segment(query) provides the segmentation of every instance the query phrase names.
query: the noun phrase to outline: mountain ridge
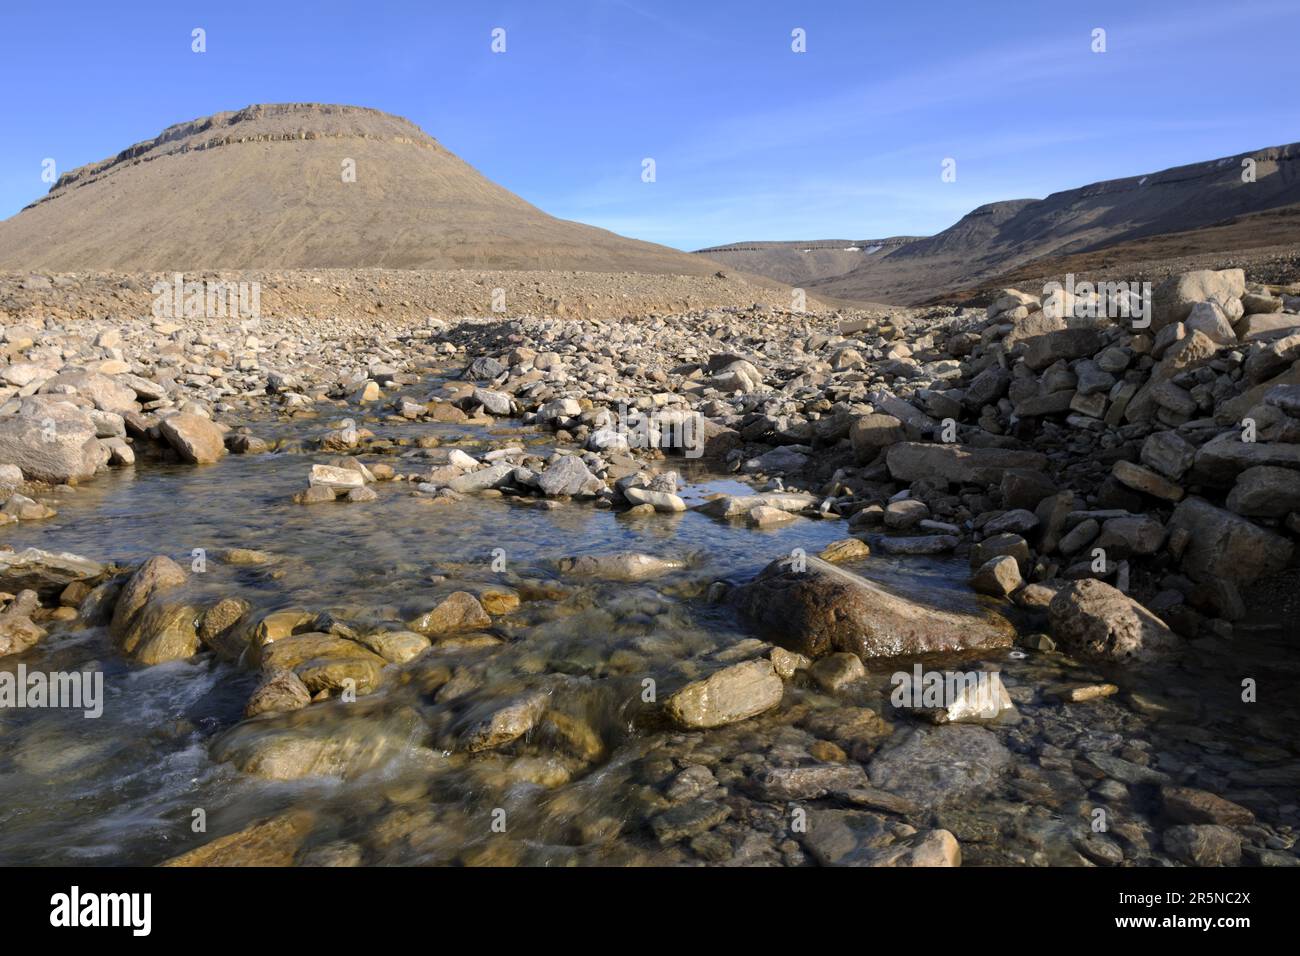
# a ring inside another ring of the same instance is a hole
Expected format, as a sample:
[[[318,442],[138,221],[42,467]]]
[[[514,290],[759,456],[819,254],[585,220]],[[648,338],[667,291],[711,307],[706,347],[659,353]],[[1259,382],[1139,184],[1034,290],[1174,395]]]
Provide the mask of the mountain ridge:
[[[257,104],[175,124],[103,160],[83,165],[61,175],[47,194],[0,224],[0,269],[21,270],[132,272],[298,268],[380,268],[622,272],[708,276],[720,267],[715,261],[552,216],[484,176],[410,121],[374,108],[330,104]]]

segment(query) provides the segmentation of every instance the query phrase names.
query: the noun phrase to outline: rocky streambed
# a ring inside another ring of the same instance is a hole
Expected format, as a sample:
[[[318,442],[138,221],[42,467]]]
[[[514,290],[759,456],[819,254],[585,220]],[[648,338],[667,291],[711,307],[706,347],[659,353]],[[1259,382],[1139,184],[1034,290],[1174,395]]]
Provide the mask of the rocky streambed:
[[[238,327],[138,321],[116,336],[58,326],[8,328],[10,389],[0,442],[12,467],[1,556],[0,676],[102,674],[102,709],[8,704],[0,710],[0,860],[9,863],[688,865],[1295,865],[1297,663],[1289,625],[1291,515],[1248,517],[1259,490],[1232,478],[1253,467],[1211,447],[1204,482],[1158,455],[1214,444],[1209,425],[1181,428],[1165,388],[1145,422],[1106,424],[1113,399],[1090,403],[1093,354],[1120,351],[1142,376],[1112,377],[1110,388],[1167,380],[1133,333],[1052,321],[1017,292],[987,311],[900,316],[793,316],[746,309],[603,324],[539,319],[434,323],[353,342]],[[1204,382],[1166,378],[1213,406],[1243,394],[1253,355],[1276,374],[1291,344],[1273,335]],[[638,436],[671,434],[696,413],[699,458],[639,445]],[[1285,471],[1285,390],[1262,453]],[[1224,589],[1197,587],[1233,548],[1243,567]]]

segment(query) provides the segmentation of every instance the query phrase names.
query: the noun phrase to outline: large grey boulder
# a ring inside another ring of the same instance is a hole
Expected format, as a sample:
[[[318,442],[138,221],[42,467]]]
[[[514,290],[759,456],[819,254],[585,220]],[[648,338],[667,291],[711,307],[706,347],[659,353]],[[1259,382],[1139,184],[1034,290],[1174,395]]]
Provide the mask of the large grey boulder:
[[[78,371],[61,373],[43,383],[42,389],[48,393],[59,387],[85,397],[99,410],[123,414],[140,411],[135,390],[109,376],[93,372]]]
[[[605,486],[598,478],[592,474],[580,457],[573,455],[565,455],[554,458],[538,480],[539,489],[548,497],[565,496],[589,495],[598,493]]]
[[[52,483],[63,483],[88,479],[108,463],[109,453],[98,441],[96,424],[87,412],[71,403],[41,398],[26,399],[17,414],[0,419],[0,463],[16,465],[28,480]]]
[[[991,612],[967,613],[937,609],[894,594],[860,576],[815,557],[775,560],[750,582],[732,591],[732,602],[764,638],[814,658],[844,650],[864,659],[1011,646],[1015,630],[1004,618]]]
[[[1170,277],[1158,284],[1153,291],[1151,333],[1156,332],[1168,325],[1185,320],[1190,314],[1194,305],[1199,302],[1215,302],[1230,320],[1241,316],[1244,310],[1240,300],[1245,291],[1245,275],[1242,269],[1197,270]]]
[[[856,461],[862,465],[875,460],[883,448],[905,440],[906,434],[902,422],[893,415],[874,413],[857,417],[850,428],[849,436]]]
[[[1260,441],[1242,441],[1242,433],[1239,429],[1221,434],[1200,447],[1196,453],[1191,476],[1196,482],[1219,486],[1230,486],[1241,472],[1257,466],[1270,466],[1300,469],[1300,444]]]
[[[1281,518],[1294,511],[1300,511],[1300,471],[1264,465],[1247,469],[1240,474],[1226,502],[1228,509],[1238,514],[1247,516]]]
[[[1186,542],[1181,558],[1182,569],[1192,580],[1205,584],[1218,584],[1222,582],[1246,583],[1285,568],[1291,557],[1294,545],[1288,538],[1268,530],[1232,512],[1217,507],[1198,497],[1192,496],[1180,503],[1174,511],[1168,526],[1172,542],[1174,534],[1185,538]]]

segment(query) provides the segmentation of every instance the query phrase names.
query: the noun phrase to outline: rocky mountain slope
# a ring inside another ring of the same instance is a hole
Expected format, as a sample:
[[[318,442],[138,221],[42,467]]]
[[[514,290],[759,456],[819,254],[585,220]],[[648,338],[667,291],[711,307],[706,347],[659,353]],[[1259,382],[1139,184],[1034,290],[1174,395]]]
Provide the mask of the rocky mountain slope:
[[[732,245],[702,251],[710,256],[842,300],[915,304],[958,290],[1005,285],[1007,276],[1035,272],[1034,264],[1125,246],[1133,257],[1215,255],[1237,252],[1245,245],[1258,245],[1241,224],[1267,214],[1268,245],[1300,245],[1300,218],[1279,214],[1300,209],[1300,144],[1292,143],[1132,177],[1101,182],[1052,194],[1044,199],[1018,199],[982,205],[937,235],[898,243],[894,248],[834,259],[819,250],[805,252],[812,244],[776,243],[771,250],[731,253]],[[1244,163],[1253,161],[1253,181],[1243,181]],[[1178,235],[1178,242],[1161,244],[1161,238]]]
[[[921,237],[902,236],[883,239],[845,240],[821,240],[782,242],[763,241],[735,243],[698,250],[695,254],[750,273],[767,276],[787,284],[799,286],[818,279],[831,279],[845,275],[860,266],[870,257],[881,257]]]
[[[702,258],[553,217],[487,179],[409,121],[373,109],[319,104],[256,105],[179,124],[106,160],[65,172],[47,195],[0,225],[0,270],[138,271],[273,268],[533,269],[711,275],[719,266]]]

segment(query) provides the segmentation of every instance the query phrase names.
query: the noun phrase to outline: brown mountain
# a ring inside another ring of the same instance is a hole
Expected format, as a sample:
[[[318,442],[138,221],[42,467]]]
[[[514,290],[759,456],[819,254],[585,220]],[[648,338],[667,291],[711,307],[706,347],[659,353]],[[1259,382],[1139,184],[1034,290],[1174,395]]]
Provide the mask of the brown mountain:
[[[749,273],[768,276],[789,285],[802,285],[818,279],[828,279],[845,275],[873,256],[880,257],[922,237],[893,237],[885,239],[850,240],[762,241],[735,243],[698,250],[696,254]]]
[[[787,254],[777,265],[752,255],[744,267],[837,299],[915,304],[954,290],[978,288],[1001,276],[1050,273],[1062,262],[1096,262],[1115,258],[1092,255],[1113,248],[1131,255],[1168,253],[1186,257],[1232,254],[1253,240],[1246,223],[1265,212],[1300,205],[1300,144],[1290,144],[1055,193],[1041,200],[1019,199],[980,206],[943,232],[848,260],[849,269],[828,275],[827,262],[808,259],[802,272],[790,268],[795,261]],[[1300,245],[1300,216],[1269,216],[1268,241],[1273,246]],[[1254,160],[1254,182],[1242,181],[1244,159]],[[716,249],[706,253],[725,262],[729,259]],[[1177,236],[1177,241],[1161,242],[1160,238]]]
[[[369,108],[313,104],[256,105],[175,125],[111,158],[64,173],[48,194],[0,225],[0,270],[143,271],[292,268],[516,269],[709,275],[719,264],[689,254],[553,217],[481,175],[409,121]],[[355,181],[344,181],[344,163],[354,163]]]

